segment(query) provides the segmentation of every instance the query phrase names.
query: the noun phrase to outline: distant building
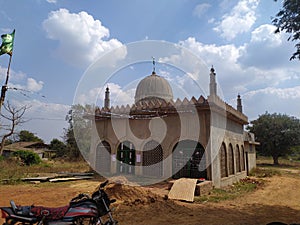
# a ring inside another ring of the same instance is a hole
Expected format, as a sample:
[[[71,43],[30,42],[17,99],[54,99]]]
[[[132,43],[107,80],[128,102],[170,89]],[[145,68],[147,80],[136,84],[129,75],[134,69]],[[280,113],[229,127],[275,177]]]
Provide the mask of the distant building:
[[[4,146],[3,153],[2,155],[5,157],[11,156],[14,152],[21,150],[27,151],[31,151],[37,154],[38,154],[41,159],[46,159],[51,158],[56,155],[56,151],[50,150],[49,149],[49,145],[45,144],[41,142],[16,142],[9,145]]]
[[[132,174],[150,177],[167,177],[171,175],[175,178],[185,177],[196,178],[202,178],[212,181],[215,187],[225,186],[244,178],[251,169],[256,166],[255,155],[255,144],[253,135],[244,131],[244,125],[248,124],[248,117],[243,114],[241,97],[238,95],[236,109],[224,102],[217,94],[216,74],[214,68],[210,70],[210,92],[208,97],[201,96],[174,100],[172,89],[168,81],[154,72],[140,81],[136,89],[135,104],[110,107],[109,88],[106,88],[104,108],[97,108],[93,122],[95,126],[92,137],[91,143],[90,162],[98,171],[116,174]],[[218,149],[214,149],[210,136],[214,127],[224,132]],[[219,121],[225,121],[225,127],[220,126]],[[194,122],[195,114],[198,119]],[[212,114],[216,118],[212,121]],[[166,131],[160,135],[160,131]]]

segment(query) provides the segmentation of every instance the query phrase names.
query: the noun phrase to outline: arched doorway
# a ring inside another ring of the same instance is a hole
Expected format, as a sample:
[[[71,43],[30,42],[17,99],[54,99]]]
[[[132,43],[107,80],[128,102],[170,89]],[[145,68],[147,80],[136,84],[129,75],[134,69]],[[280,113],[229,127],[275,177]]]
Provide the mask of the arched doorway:
[[[158,142],[152,140],[146,143],[143,149],[143,156],[142,160],[143,170],[143,175],[147,176],[156,177],[162,177],[163,173],[163,150],[161,146]],[[154,165],[156,166],[151,166]]]
[[[108,142],[104,141],[100,142],[102,143],[99,143],[96,149],[96,168],[97,172],[101,173],[103,172],[105,173],[110,172],[111,166],[111,148]]]
[[[120,145],[118,146],[117,155],[117,173],[126,174],[134,174],[135,172],[135,164],[136,154],[134,145],[130,142],[128,141],[127,141],[120,143]]]
[[[198,142],[191,140],[184,140],[176,144],[173,150],[173,178],[179,178],[183,177],[192,178],[203,178],[207,179],[207,170],[206,165],[205,150],[202,145]]]
[[[224,143],[222,143],[220,151],[220,156],[221,172],[221,178],[229,176],[228,175],[227,162],[227,158],[226,147]]]

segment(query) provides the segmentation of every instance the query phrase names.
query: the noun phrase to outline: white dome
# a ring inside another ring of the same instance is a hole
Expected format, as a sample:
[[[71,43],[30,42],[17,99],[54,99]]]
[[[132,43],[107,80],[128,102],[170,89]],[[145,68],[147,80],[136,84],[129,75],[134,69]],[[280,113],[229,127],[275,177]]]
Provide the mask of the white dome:
[[[135,98],[135,103],[142,100],[147,99],[151,99],[156,98],[166,100],[164,101],[169,102],[174,99],[173,98],[173,94],[172,89],[170,85],[167,80],[157,75],[153,71],[152,75],[150,75],[141,80],[138,85],[136,89]]]

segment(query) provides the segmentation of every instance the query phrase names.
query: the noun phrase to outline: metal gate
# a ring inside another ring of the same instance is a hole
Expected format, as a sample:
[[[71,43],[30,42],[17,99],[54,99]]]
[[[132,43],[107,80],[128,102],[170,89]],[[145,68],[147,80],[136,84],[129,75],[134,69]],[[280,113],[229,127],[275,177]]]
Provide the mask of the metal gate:
[[[179,178],[183,177],[190,178],[203,178],[207,179],[207,174],[205,154],[205,150],[200,143],[194,141],[188,140],[186,141],[182,141],[177,144],[174,148],[173,153],[173,178]]]
[[[118,159],[117,168],[117,172],[123,174],[134,174],[135,172],[135,164],[136,154],[134,146],[131,142],[127,141],[123,142],[119,145],[117,153],[117,161]]]
[[[143,161],[142,159],[143,167],[143,175],[147,176],[156,177],[162,177],[163,173],[163,151],[161,146],[158,142],[154,141],[149,141],[151,142],[146,143],[143,150]]]

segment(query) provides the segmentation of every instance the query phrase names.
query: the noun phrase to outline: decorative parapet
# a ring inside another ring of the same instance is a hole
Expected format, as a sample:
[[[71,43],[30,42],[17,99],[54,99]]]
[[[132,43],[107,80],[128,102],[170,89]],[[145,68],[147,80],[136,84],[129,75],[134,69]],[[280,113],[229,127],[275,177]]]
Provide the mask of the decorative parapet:
[[[206,105],[208,108],[208,101],[201,95],[198,100],[193,96],[189,101],[186,97],[182,100],[178,98],[175,102],[172,99],[170,102],[166,102],[165,100],[157,98],[148,98],[133,104],[131,106],[127,104],[125,107],[124,105],[118,106],[113,106],[109,109],[105,108],[101,108],[97,107],[95,111],[95,115],[96,119],[103,119],[109,117],[130,117],[128,118],[139,116],[147,116],[151,115],[154,116],[158,116],[182,112],[183,109],[192,108],[190,107],[197,108]]]
[[[207,109],[210,107],[211,110],[226,110],[226,116],[239,122],[243,124],[248,124],[248,118],[242,113],[238,111],[234,108],[225,102],[217,96],[209,96],[208,99],[204,98],[202,95],[197,99],[193,96],[189,101],[186,97],[182,100],[178,98],[176,101],[171,100],[170,102],[166,102],[165,100],[157,98],[149,98],[130,105],[113,106],[109,109],[105,108],[96,108],[95,113],[95,119],[103,119],[111,117],[124,118],[135,118],[159,116],[177,113],[184,112],[188,112],[194,109]]]
[[[238,120],[242,123],[244,124],[248,124],[248,118],[246,115],[234,108],[230,105],[221,99],[219,96],[215,95],[216,96],[210,96],[208,97],[208,101],[210,105],[210,107],[214,107],[213,106],[221,108],[225,110],[226,110],[227,117],[234,118]]]

